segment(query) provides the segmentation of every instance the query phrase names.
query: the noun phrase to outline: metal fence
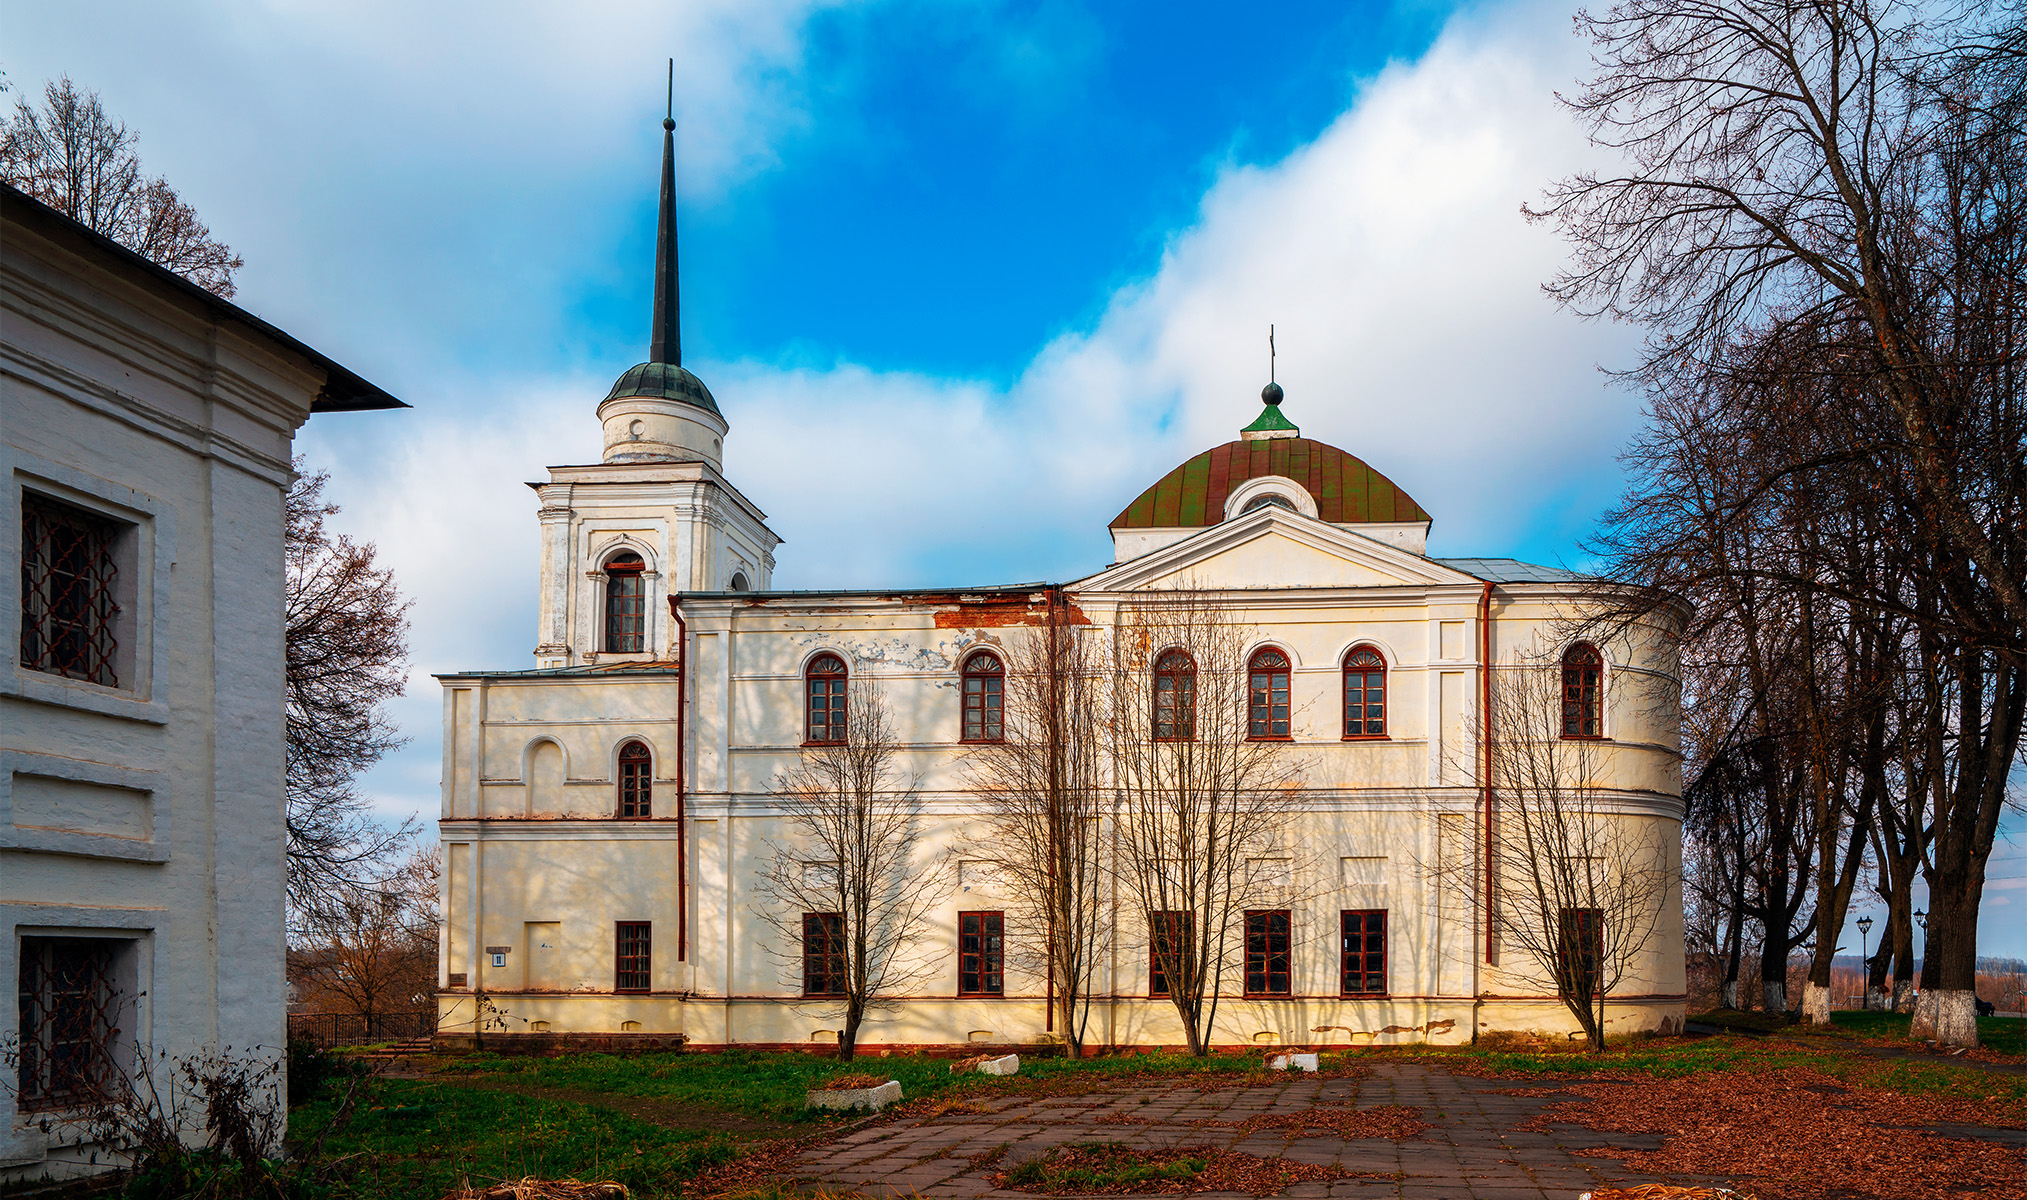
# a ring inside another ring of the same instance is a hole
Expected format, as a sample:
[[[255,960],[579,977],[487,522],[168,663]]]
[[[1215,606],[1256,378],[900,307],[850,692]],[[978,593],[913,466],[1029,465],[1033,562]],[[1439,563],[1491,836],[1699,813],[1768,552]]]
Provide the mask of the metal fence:
[[[422,1011],[365,1015],[353,1013],[288,1013],[288,1034],[291,1040],[306,1039],[321,1047],[367,1045],[434,1035],[437,1015],[434,1009]]]

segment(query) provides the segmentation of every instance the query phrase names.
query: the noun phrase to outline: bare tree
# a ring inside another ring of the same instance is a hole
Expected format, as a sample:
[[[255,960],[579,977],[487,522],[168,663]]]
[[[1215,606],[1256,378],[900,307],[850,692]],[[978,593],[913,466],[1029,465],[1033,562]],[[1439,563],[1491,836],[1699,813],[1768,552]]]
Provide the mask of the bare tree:
[[[1115,815],[1112,870],[1142,925],[1151,963],[1174,1006],[1192,1054],[1207,1055],[1224,982],[1239,946],[1248,909],[1291,909],[1293,880],[1309,877],[1301,861],[1309,857],[1287,840],[1301,772],[1284,741],[1290,719],[1288,696],[1263,680],[1257,697],[1247,655],[1248,630],[1233,620],[1226,601],[1206,591],[1187,586],[1130,602],[1123,608],[1111,660],[1109,705]],[[1253,728],[1257,709],[1270,727]]]
[[[390,827],[375,821],[354,785],[358,776],[402,742],[381,706],[404,691],[407,662],[407,604],[400,599],[390,570],[377,566],[374,547],[328,531],[324,521],[340,510],[322,499],[327,473],[306,471],[297,459],[297,477],[286,498],[285,556],[286,748],[288,895],[293,918],[301,929],[375,906],[367,894],[381,890],[397,856],[418,831],[412,818]]]
[[[863,1020],[933,972],[934,964],[917,950],[924,937],[923,917],[949,892],[945,861],[919,862],[919,787],[899,770],[900,737],[883,690],[869,680],[853,679],[849,686],[842,739],[805,748],[803,759],[780,779],[773,793],[790,832],[773,843],[758,889],[772,903],[759,915],[780,933],[777,952],[811,1004],[841,1012],[838,1060],[851,1062]]]
[[[315,1011],[351,1014],[364,1020],[370,1040],[383,1034],[388,1016],[424,1013],[434,1002],[438,960],[437,898],[441,866],[437,846],[415,849],[379,890],[351,894],[318,909],[289,952],[289,974],[299,999]]]
[[[41,108],[17,100],[13,118],[0,121],[0,177],[45,204],[224,298],[234,295],[233,274],[244,265],[241,258],[212,235],[196,213],[162,177],[147,177],[134,150],[139,136],[105,112],[99,96],[64,77],[46,84]]]
[[[1006,646],[1001,741],[980,746],[967,760],[966,770],[979,795],[984,821],[966,850],[991,868],[1015,906],[1022,928],[1042,930],[1042,938],[1011,940],[1009,955],[1048,980],[1054,1021],[1074,1057],[1082,1055],[1094,977],[1108,933],[1100,830],[1108,804],[1105,774],[1107,735],[1104,700],[1107,678],[1095,632],[1060,592],[1051,589],[1041,625],[1029,637]]]
[[[1494,815],[1488,824],[1495,875],[1501,882],[1491,921],[1500,945],[1514,948],[1556,988],[1557,997],[1577,1020],[1592,1050],[1603,1050],[1608,998],[1633,976],[1660,935],[1676,868],[1668,846],[1646,821],[1629,820],[1606,803],[1599,788],[1602,768],[1597,740],[1564,737],[1564,694],[1559,655],[1545,655],[1494,670],[1492,715]]]

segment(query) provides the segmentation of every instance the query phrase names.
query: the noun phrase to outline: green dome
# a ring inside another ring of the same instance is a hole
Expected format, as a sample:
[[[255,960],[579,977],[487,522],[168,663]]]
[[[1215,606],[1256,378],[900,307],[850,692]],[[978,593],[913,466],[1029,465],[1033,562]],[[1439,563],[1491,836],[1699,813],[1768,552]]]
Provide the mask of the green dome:
[[[1111,529],[1199,527],[1221,524],[1229,491],[1249,479],[1270,475],[1290,478],[1301,484],[1316,501],[1321,520],[1332,523],[1427,521],[1430,515],[1402,490],[1361,460],[1337,448],[1307,438],[1282,438],[1235,441],[1200,454],[1179,466],[1135,499],[1110,525]]]
[[[673,400],[689,404],[722,417],[709,391],[695,375],[679,365],[649,361],[630,368],[618,379],[606,397],[606,401],[630,397],[647,397]]]

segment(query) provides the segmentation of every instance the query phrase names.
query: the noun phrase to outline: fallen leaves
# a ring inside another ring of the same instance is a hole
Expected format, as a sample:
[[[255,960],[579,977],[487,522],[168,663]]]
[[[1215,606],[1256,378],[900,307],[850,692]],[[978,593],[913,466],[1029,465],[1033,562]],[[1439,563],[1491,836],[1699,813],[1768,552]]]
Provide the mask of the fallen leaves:
[[[630,1194],[625,1186],[614,1181],[582,1182],[571,1180],[541,1180],[531,1176],[517,1181],[505,1181],[480,1189],[462,1189],[447,1193],[443,1200],[627,1200]]]
[[[1665,1135],[1660,1150],[1605,1148],[1575,1151],[1585,1156],[1617,1158],[1633,1169],[1656,1174],[1685,1174],[1747,1180],[1764,1200],[1815,1200],[1827,1194],[1900,1200],[1954,1200],[1971,1194],[1991,1200],[2027,1200],[2027,1153],[1992,1142],[1942,1135],[1919,1127],[1939,1123],[1972,1125],[2017,1124],[2019,1116],[1956,1100],[1901,1095],[1847,1084],[1806,1067],[1749,1072],[1731,1071],[1666,1080],[1613,1075],[1568,1083],[1562,1090],[1585,1098],[1580,1102],[1558,1105],[1529,1124],[1572,1123],[1599,1131]]]
[[[1289,1138],[1313,1136],[1327,1133],[1343,1139],[1384,1138],[1398,1141],[1418,1136],[1428,1128],[1417,1107],[1403,1105],[1386,1105],[1360,1109],[1347,1106],[1321,1106],[1295,1112],[1259,1114],[1238,1124],[1244,1134],[1266,1129],[1284,1130]]]
[[[1135,1149],[1119,1143],[1084,1143],[1058,1147],[1039,1158],[993,1176],[994,1187],[1037,1194],[1131,1195],[1138,1194],[1177,1194],[1206,1191],[1242,1192],[1258,1197],[1278,1194],[1297,1182],[1346,1178],[1350,1173],[1338,1166],[1270,1159],[1206,1145],[1180,1146],[1162,1149]]]

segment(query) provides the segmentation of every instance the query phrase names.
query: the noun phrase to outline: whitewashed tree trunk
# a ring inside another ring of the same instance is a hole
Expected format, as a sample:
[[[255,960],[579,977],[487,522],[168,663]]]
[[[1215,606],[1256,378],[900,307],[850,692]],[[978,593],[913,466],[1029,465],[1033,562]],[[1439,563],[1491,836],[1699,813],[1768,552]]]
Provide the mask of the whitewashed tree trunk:
[[[1778,981],[1763,981],[1763,1006],[1766,1012],[1771,1014],[1784,1013],[1787,1009],[1785,983]]]
[[[1801,1001],[1801,1017],[1805,1023],[1818,1026],[1826,1026],[1830,1024],[1831,999],[1829,989],[1809,981],[1804,983]]]
[[[1887,1009],[1886,992],[1880,988],[1868,987],[1864,995],[1863,1006],[1864,1011],[1883,1011]]]
[[[1721,985],[1720,998],[1721,1007],[1728,1010],[1737,1010],[1739,1006],[1739,986],[1736,978],[1725,982]]]
[[[1893,1012],[1902,1013],[1912,1012],[1915,1004],[1915,988],[1912,980],[1894,980],[1891,1007]]]
[[[1933,996],[1933,1039],[1947,1046],[1974,1048],[1979,1044],[1976,1020],[1976,993],[1972,990],[1949,990],[1933,989],[1922,994],[1925,1005]]]
[[[1927,1041],[1936,1039],[1936,1000],[1939,993],[1937,989],[1930,989],[1919,993],[1915,1002],[1909,1036],[1912,1040]]]

